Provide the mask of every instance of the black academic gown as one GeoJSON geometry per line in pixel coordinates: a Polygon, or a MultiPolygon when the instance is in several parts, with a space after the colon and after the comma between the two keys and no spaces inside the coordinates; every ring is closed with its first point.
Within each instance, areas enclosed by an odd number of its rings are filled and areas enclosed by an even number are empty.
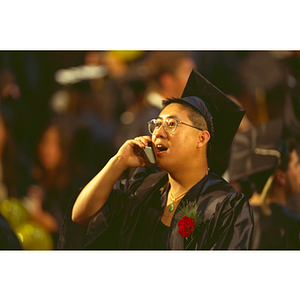
{"type": "MultiPolygon", "coordinates": [[[[144,249],[149,250],[154,249],[153,239],[167,200],[168,186],[165,191],[161,189],[169,180],[166,172],[151,173],[154,171],[147,168],[139,168],[131,179],[117,182],[106,203],[93,218],[87,227],[82,227],[73,223],[71,219],[71,210],[77,194],[73,197],[66,214],[64,222],[61,228],[60,239],[58,249],[134,249],[139,250],[144,249]]],[[[167,249],[188,249],[192,250],[201,249],[250,249],[253,226],[253,220],[251,208],[246,197],[242,194],[238,194],[224,179],[213,173],[209,173],[193,187],[187,193],[181,201],[196,201],[196,208],[202,219],[200,226],[188,239],[181,237],[178,231],[178,220],[183,216],[182,205],[177,206],[167,237],[166,245],[167,249]]]]}
{"type": "Polygon", "coordinates": [[[273,203],[269,205],[272,214],[266,216],[261,210],[260,206],[252,206],[255,224],[253,234],[252,250],[293,250],[300,249],[300,215],[294,212],[287,207],[276,203],[273,203]]]}

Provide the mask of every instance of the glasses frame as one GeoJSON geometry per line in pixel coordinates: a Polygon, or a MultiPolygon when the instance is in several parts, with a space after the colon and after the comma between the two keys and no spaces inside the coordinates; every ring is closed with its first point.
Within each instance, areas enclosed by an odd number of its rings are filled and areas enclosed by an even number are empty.
{"type": "MultiPolygon", "coordinates": [[[[204,131],[201,129],[192,125],[186,123],[182,121],[172,118],[166,118],[166,119],[161,121],[163,125],[164,131],[167,133],[171,133],[170,134],[175,132],[177,128],[178,123],[194,128],[198,130],[204,131]],[[174,129],[170,132],[167,131],[166,128],[166,121],[169,119],[173,120],[175,121],[175,125],[174,129]]],[[[156,122],[158,118],[154,119],[151,119],[148,123],[148,131],[152,136],[155,130],[159,130],[161,128],[161,124],[160,127],[156,129],[151,133],[150,127],[150,123],[153,121],[156,122]]]]}

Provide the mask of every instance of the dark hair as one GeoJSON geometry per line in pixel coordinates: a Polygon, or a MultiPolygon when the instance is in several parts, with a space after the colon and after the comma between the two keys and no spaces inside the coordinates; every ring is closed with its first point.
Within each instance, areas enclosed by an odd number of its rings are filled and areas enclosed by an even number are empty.
{"type": "MultiPolygon", "coordinates": [[[[279,151],[281,155],[280,160],[280,164],[276,167],[274,164],[274,168],[252,175],[249,178],[248,183],[251,187],[251,189],[256,191],[260,195],[262,191],[268,178],[274,173],[276,169],[281,169],[279,170],[287,171],[289,162],[290,162],[291,157],[290,155],[293,150],[296,150],[297,146],[296,140],[291,137],[287,139],[281,139],[279,143],[278,150],[279,151]]],[[[274,181],[270,188],[271,191],[274,185],[274,181]]]]}
{"type": "Polygon", "coordinates": [[[296,138],[290,137],[285,140],[281,140],[279,144],[279,151],[281,154],[281,162],[279,166],[278,165],[278,169],[285,171],[288,169],[288,165],[290,161],[291,158],[290,155],[292,151],[297,149],[297,143],[295,139],[296,138]]]}
{"type": "Polygon", "coordinates": [[[201,129],[206,130],[210,133],[211,137],[209,141],[208,140],[207,153],[208,158],[210,157],[212,140],[213,138],[213,128],[212,124],[208,123],[206,119],[194,106],[179,98],[166,98],[168,99],[162,101],[163,108],[173,103],[176,103],[181,105],[187,109],[188,113],[188,117],[191,121],[193,125],[201,129]]]}

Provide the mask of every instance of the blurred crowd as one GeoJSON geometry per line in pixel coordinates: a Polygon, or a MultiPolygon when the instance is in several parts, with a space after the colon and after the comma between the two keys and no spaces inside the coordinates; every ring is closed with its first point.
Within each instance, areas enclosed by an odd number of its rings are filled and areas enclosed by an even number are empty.
{"type": "MultiPolygon", "coordinates": [[[[257,191],[260,195],[267,180],[278,168],[278,160],[261,169],[267,160],[246,163],[250,155],[234,160],[252,147],[251,141],[260,133],[268,148],[278,148],[280,138],[293,138],[293,148],[288,153],[299,153],[300,127],[300,90],[300,51],[22,51],[1,51],[0,56],[0,244],[0,249],[56,249],[64,213],[73,194],[90,180],[127,139],[142,135],[148,135],[147,122],[159,114],[162,99],[181,96],[190,72],[194,68],[233,100],[245,108],[246,114],[238,130],[237,139],[233,144],[232,151],[224,177],[256,204],[253,197],[257,191]],[[243,165],[246,170],[234,170],[235,165],[243,165]],[[268,143],[268,139],[276,130],[278,134],[268,143]],[[268,132],[261,130],[261,126],[268,126],[268,132]]],[[[291,192],[286,194],[284,205],[296,214],[300,214],[299,181],[298,186],[291,192]]],[[[134,170],[127,170],[123,177],[130,177],[134,170]]],[[[259,206],[270,194],[259,200],[259,206]]],[[[285,173],[289,168],[285,166],[281,168],[285,173]]]]}

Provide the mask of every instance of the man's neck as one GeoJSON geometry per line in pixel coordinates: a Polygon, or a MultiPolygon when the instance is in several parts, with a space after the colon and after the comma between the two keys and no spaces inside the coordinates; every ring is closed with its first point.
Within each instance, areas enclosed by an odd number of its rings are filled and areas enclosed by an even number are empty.
{"type": "Polygon", "coordinates": [[[181,171],[175,174],[170,174],[169,172],[169,181],[171,186],[171,190],[174,197],[178,195],[188,191],[189,190],[202,179],[205,177],[208,171],[208,167],[206,166],[207,167],[200,168],[195,171],[194,172],[190,170],[186,172],[181,171]]]}
{"type": "Polygon", "coordinates": [[[272,194],[267,197],[266,202],[268,204],[273,203],[277,203],[285,206],[287,203],[287,199],[285,191],[281,188],[275,188],[272,193],[272,194]]]}

